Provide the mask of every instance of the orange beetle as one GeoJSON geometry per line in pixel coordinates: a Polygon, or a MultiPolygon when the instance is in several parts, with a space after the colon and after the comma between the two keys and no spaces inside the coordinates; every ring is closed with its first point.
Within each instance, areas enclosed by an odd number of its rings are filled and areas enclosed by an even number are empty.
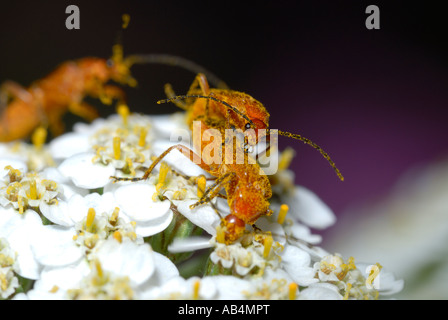
{"type": "MultiPolygon", "coordinates": [[[[222,143],[217,163],[208,158],[209,154],[203,150],[208,144],[202,143],[210,140],[210,128],[219,130],[221,137],[226,134],[226,130],[235,128],[244,131],[251,129],[266,129],[262,136],[257,135],[245,142],[245,146],[257,144],[261,137],[269,134],[269,114],[261,103],[244,93],[226,89],[210,89],[204,75],[200,73],[195,79],[187,95],[177,96],[168,84],[165,89],[169,99],[157,101],[159,103],[172,102],[187,111],[187,123],[194,129],[194,121],[201,121],[201,134],[195,136],[200,137],[200,141],[193,140],[194,149],[201,152],[202,158],[191,149],[181,144],[170,147],[157,157],[141,178],[134,178],[110,177],[117,181],[138,181],[147,179],[157,164],[170,152],[175,148],[191,160],[200,159],[198,165],[204,170],[216,177],[215,181],[203,194],[199,201],[189,207],[192,209],[203,204],[208,203],[217,196],[226,197],[231,213],[221,220],[221,227],[217,237],[218,241],[228,244],[240,238],[244,233],[246,224],[251,224],[256,230],[255,223],[261,216],[272,214],[269,201],[272,195],[271,185],[269,179],[257,163],[248,153],[246,146],[244,150],[244,162],[237,161],[238,153],[235,140],[229,139],[222,143]],[[231,145],[234,152],[228,153],[225,149],[231,145]],[[226,192],[225,196],[219,193],[223,188],[226,192]],[[179,100],[187,100],[186,104],[179,100]]],[[[330,163],[342,181],[344,179],[328,155],[318,146],[310,140],[294,134],[278,131],[280,134],[301,140],[319,150],[330,163]]]]}
{"type": "Polygon", "coordinates": [[[122,57],[121,46],[117,45],[114,49],[114,55],[110,60],[90,57],[64,63],[46,77],[33,83],[29,88],[23,88],[14,82],[5,82],[1,88],[3,108],[0,118],[0,141],[4,142],[28,137],[40,125],[48,126],[54,136],[64,133],[64,125],[62,121],[62,116],[69,111],[85,119],[90,121],[99,116],[94,107],[83,101],[86,96],[98,98],[104,103],[109,104],[115,99],[124,104],[125,94],[120,87],[106,83],[111,80],[121,84],[135,85],[135,80],[130,76],[129,65],[122,57]],[[7,98],[13,98],[7,105],[7,98]]]}

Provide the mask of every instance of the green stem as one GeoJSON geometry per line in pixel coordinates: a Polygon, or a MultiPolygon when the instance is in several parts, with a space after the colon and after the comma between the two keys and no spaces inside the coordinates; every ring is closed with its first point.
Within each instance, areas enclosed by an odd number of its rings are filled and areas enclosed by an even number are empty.
{"type": "Polygon", "coordinates": [[[192,236],[201,235],[203,231],[202,229],[194,224],[177,211],[177,207],[172,204],[170,209],[173,211],[174,215],[173,219],[169,226],[162,232],[144,240],[150,244],[154,251],[158,252],[164,255],[170,259],[173,263],[177,264],[181,262],[186,260],[192,256],[193,252],[177,253],[172,253],[168,251],[168,246],[172,243],[175,238],[186,238],[192,236]]]}

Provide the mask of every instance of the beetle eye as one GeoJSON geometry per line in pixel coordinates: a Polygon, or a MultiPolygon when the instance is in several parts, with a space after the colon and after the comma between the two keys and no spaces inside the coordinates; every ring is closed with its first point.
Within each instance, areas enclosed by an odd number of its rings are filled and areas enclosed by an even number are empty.
{"type": "Polygon", "coordinates": [[[246,123],[245,128],[247,130],[251,129],[251,124],[250,123],[246,123]]]}
{"type": "Polygon", "coordinates": [[[108,59],[106,63],[108,67],[113,67],[114,65],[114,63],[112,59],[108,59]]]}

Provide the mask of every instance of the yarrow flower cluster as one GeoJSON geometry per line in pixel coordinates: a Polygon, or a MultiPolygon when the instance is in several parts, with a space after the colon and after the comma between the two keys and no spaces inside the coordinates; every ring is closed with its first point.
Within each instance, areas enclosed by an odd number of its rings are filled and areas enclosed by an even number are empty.
{"type": "Polygon", "coordinates": [[[294,177],[288,166],[293,154],[288,148],[280,155],[278,173],[269,177],[273,193],[270,204],[273,214],[259,218],[254,227],[247,225],[241,237],[232,242],[225,241],[222,220],[231,212],[225,196],[194,206],[216,179],[175,149],[162,160],[145,180],[139,180],[156,159],[169,147],[179,142],[170,142],[170,133],[177,128],[187,131],[183,114],[156,116],[132,114],[123,105],[115,115],[86,124],[75,124],[73,131],[62,135],[45,144],[36,136],[31,144],[19,142],[1,144],[0,171],[0,298],[5,299],[288,299],[293,300],[316,299],[377,299],[401,291],[403,280],[397,280],[379,264],[357,264],[352,257],[344,258],[336,253],[329,253],[319,246],[322,237],[313,233],[311,228],[324,229],[335,223],[335,215],[312,191],[294,184],[294,177]],[[185,265],[194,265],[195,273],[191,273],[185,265]],[[130,178],[124,182],[118,178],[130,178]]]}
{"type": "Polygon", "coordinates": [[[6,239],[0,238],[0,298],[4,299],[12,295],[19,286],[19,282],[17,277],[14,271],[14,266],[16,262],[15,256],[17,255],[13,252],[8,243],[6,239]]]}

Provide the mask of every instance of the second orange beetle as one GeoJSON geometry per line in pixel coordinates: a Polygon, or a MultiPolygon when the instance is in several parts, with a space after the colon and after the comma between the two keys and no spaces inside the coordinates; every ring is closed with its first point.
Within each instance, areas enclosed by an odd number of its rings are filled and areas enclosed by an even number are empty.
{"type": "Polygon", "coordinates": [[[83,101],[86,96],[98,98],[104,103],[110,104],[114,98],[124,103],[124,92],[120,87],[106,83],[111,80],[121,84],[135,85],[135,81],[130,75],[129,67],[130,65],[126,59],[122,59],[122,48],[117,44],[114,48],[114,54],[111,59],[91,58],[84,58],[79,60],[66,62],[62,64],[48,76],[34,83],[28,88],[24,88],[13,82],[7,82],[2,85],[0,90],[3,98],[0,107],[1,114],[0,121],[0,141],[5,142],[28,137],[38,126],[43,125],[49,128],[52,134],[56,136],[64,132],[64,125],[62,121],[62,116],[69,111],[89,121],[95,119],[98,115],[95,108],[83,101]],[[8,98],[12,98],[8,105],[8,98]]]}

